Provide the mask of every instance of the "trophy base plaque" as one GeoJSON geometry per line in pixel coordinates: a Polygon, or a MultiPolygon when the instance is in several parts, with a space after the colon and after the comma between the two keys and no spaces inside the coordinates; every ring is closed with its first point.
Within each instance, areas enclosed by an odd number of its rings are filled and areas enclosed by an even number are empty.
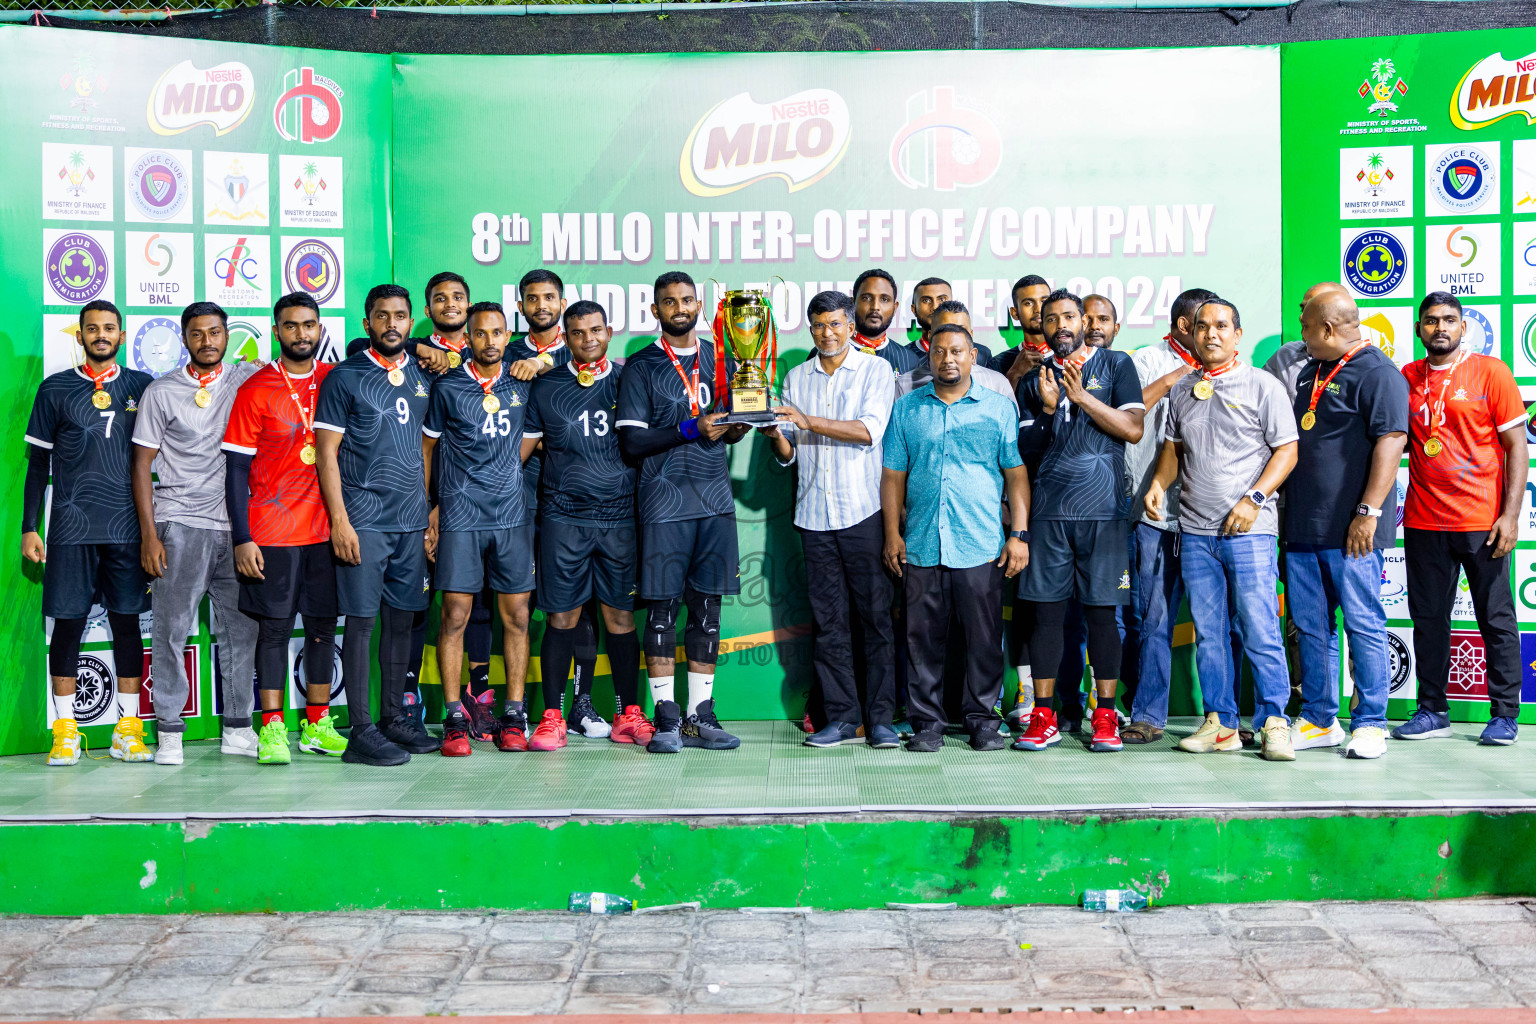
{"type": "Polygon", "coordinates": [[[773,423],[776,418],[770,405],[768,388],[734,388],[730,390],[731,402],[731,411],[718,422],[728,424],[749,424],[756,427],[773,423]]]}

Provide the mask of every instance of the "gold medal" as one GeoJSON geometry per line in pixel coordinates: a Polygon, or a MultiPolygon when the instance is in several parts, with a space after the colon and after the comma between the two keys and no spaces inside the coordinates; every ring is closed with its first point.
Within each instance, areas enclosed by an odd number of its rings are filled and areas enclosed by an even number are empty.
{"type": "Polygon", "coordinates": [[[317,460],[317,452],[315,446],[307,443],[301,449],[299,455],[300,461],[306,465],[314,465],[317,460]]]}
{"type": "Polygon", "coordinates": [[[1302,430],[1310,430],[1315,426],[1316,420],[1315,412],[1309,410],[1301,417],[1300,424],[1302,430]]]}
{"type": "Polygon", "coordinates": [[[596,377],[590,370],[582,369],[577,373],[576,378],[579,385],[583,387],[589,387],[594,384],[596,377]]]}
{"type": "Polygon", "coordinates": [[[406,379],[402,369],[396,368],[389,371],[388,375],[388,379],[391,385],[398,386],[402,385],[406,379]]]}
{"type": "Polygon", "coordinates": [[[1430,437],[1423,445],[1423,450],[1426,456],[1433,458],[1439,455],[1443,449],[1442,444],[1438,438],[1434,437],[1430,437]]]}
{"type": "Polygon", "coordinates": [[[554,362],[554,357],[547,352],[540,352],[536,357],[540,362],[547,366],[553,366],[554,362]]]}
{"type": "Polygon", "coordinates": [[[194,401],[199,408],[207,408],[211,402],[211,393],[205,388],[199,387],[194,396],[194,401]]]}
{"type": "Polygon", "coordinates": [[[1215,389],[1213,383],[1207,379],[1202,379],[1193,386],[1193,393],[1195,398],[1201,400],[1206,400],[1212,397],[1215,389]]]}
{"type": "Polygon", "coordinates": [[[93,394],[91,401],[95,408],[103,410],[108,408],[112,402],[112,398],[110,394],[104,390],[96,390],[93,394]]]}
{"type": "Polygon", "coordinates": [[[447,357],[450,368],[458,368],[462,362],[462,358],[458,352],[449,351],[447,357]]]}
{"type": "Polygon", "coordinates": [[[482,400],[482,407],[486,413],[495,414],[500,408],[501,404],[499,399],[496,395],[487,393],[482,400]]]}
{"type": "Polygon", "coordinates": [[[867,355],[876,355],[876,349],[871,346],[861,346],[860,351],[867,355]]]}

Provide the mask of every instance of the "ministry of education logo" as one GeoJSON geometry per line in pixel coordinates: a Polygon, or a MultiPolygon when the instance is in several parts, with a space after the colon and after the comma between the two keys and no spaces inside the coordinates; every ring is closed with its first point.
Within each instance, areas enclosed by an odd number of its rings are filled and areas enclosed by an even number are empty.
{"type": "Polygon", "coordinates": [[[1430,155],[1426,176],[1434,199],[1443,209],[1451,213],[1466,213],[1482,208],[1496,192],[1496,176],[1494,172],[1494,161],[1480,148],[1468,145],[1447,146],[1437,155],[1430,155]]]}
{"type": "Polygon", "coordinates": [[[157,377],[179,369],[187,363],[188,355],[183,344],[178,320],[165,317],[153,317],[145,319],[134,335],[128,354],[129,366],[157,377]]]}
{"type": "Polygon", "coordinates": [[[181,161],[171,154],[160,150],[151,150],[138,157],[128,169],[127,188],[130,201],[139,214],[147,220],[165,222],[176,218],[186,206],[190,190],[190,179],[181,161]]]}
{"type": "Polygon", "coordinates": [[[82,304],[101,297],[110,276],[109,257],[103,245],[93,235],[82,232],[68,232],[61,235],[49,249],[46,264],[47,281],[50,288],[65,304],[82,304]]]}
{"type": "Polygon", "coordinates": [[[1366,297],[1379,297],[1388,294],[1401,285],[1406,274],[1406,255],[1404,247],[1396,236],[1386,230],[1364,231],[1352,241],[1346,251],[1344,262],[1344,272],[1350,286],[1366,297]]]}
{"type": "Polygon", "coordinates": [[[304,239],[293,246],[284,260],[283,275],[287,291],[303,291],[308,293],[322,306],[336,296],[341,285],[341,262],[337,251],[331,247],[337,243],[313,239],[304,239]]]}

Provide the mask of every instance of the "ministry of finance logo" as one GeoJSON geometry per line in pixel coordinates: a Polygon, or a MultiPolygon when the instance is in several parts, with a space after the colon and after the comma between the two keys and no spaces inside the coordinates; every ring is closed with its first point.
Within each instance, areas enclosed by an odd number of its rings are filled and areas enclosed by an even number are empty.
{"type": "Polygon", "coordinates": [[[73,305],[83,304],[102,296],[110,277],[110,264],[106,245],[110,245],[110,234],[105,245],[93,234],[85,232],[62,232],[48,249],[46,261],[46,281],[53,294],[64,304],[73,305]]]}
{"type": "Polygon", "coordinates": [[[1348,284],[1357,292],[1366,297],[1379,297],[1387,295],[1401,286],[1406,275],[1407,264],[1405,247],[1393,233],[1382,230],[1373,230],[1360,233],[1346,248],[1343,268],[1348,284]]]}
{"type": "Polygon", "coordinates": [[[130,155],[126,178],[127,191],[131,206],[139,214],[137,218],[130,215],[129,219],[157,222],[169,222],[175,220],[190,220],[190,216],[181,217],[190,195],[190,178],[181,157],[163,150],[144,151],[135,158],[130,155]]]}
{"type": "Polygon", "coordinates": [[[179,369],[187,363],[188,355],[182,341],[179,320],[164,317],[150,317],[143,321],[135,333],[129,348],[128,361],[130,367],[157,377],[179,369]]]}
{"type": "Polygon", "coordinates": [[[1497,186],[1494,162],[1481,148],[1468,145],[1453,145],[1444,147],[1429,147],[1426,151],[1426,178],[1430,194],[1438,205],[1447,213],[1460,214],[1477,210],[1493,199],[1493,205],[1486,212],[1497,213],[1497,186]]]}
{"type": "Polygon", "coordinates": [[[286,292],[303,291],[309,293],[319,305],[325,305],[333,300],[339,301],[342,280],[341,243],[339,239],[317,239],[309,238],[292,243],[287,239],[283,240],[287,251],[283,259],[283,275],[286,292]]]}

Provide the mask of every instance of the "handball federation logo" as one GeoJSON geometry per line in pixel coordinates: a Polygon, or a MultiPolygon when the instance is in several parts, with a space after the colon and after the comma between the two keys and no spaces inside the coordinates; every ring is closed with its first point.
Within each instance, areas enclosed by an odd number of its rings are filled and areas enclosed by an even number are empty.
{"type": "Polygon", "coordinates": [[[48,283],[61,300],[69,304],[83,304],[101,296],[109,276],[108,256],[101,244],[91,235],[79,232],[71,232],[60,236],[49,250],[47,262],[48,283]]]}
{"type": "Polygon", "coordinates": [[[188,175],[178,159],[163,151],[150,151],[139,158],[130,170],[128,191],[135,208],[145,217],[154,221],[167,221],[177,216],[185,205],[189,192],[188,175]]]}
{"type": "Polygon", "coordinates": [[[1377,230],[1365,232],[1356,237],[1347,249],[1344,262],[1344,272],[1351,287],[1366,297],[1377,297],[1388,294],[1400,285],[1406,273],[1406,259],[1403,244],[1392,233],[1377,230]]]}
{"type": "Polygon", "coordinates": [[[325,304],[335,295],[340,285],[341,277],[340,260],[330,246],[318,239],[307,239],[294,246],[284,263],[283,271],[287,291],[306,291],[320,304],[325,304]]]}
{"type": "Polygon", "coordinates": [[[338,133],[343,120],[342,89],[332,79],[316,74],[312,66],[288,71],[284,79],[284,90],[277,99],[273,113],[273,123],[280,136],[286,141],[307,144],[329,141],[338,133]]]}
{"type": "Polygon", "coordinates": [[[1438,203],[1449,211],[1460,213],[1474,211],[1485,204],[1494,191],[1494,178],[1492,160],[1476,146],[1455,146],[1444,152],[1430,169],[1430,182],[1438,203]]]}

